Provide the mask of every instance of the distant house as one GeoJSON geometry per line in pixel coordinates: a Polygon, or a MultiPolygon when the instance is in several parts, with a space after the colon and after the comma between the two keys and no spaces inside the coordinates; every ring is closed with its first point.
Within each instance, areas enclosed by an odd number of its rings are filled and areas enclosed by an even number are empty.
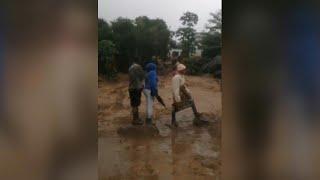
{"type": "Polygon", "coordinates": [[[201,42],[204,34],[202,33],[196,33],[195,40],[196,38],[196,42],[197,44],[195,54],[194,52],[193,56],[200,57],[202,56],[201,42]]]}
{"type": "Polygon", "coordinates": [[[194,52],[193,56],[200,57],[202,56],[202,49],[199,49],[197,46],[195,53],[194,52]]]}
{"type": "MultiPolygon", "coordinates": [[[[169,57],[172,58],[176,58],[180,56],[182,52],[182,49],[173,49],[169,50],[169,57]]],[[[199,49],[197,46],[195,53],[192,54],[192,56],[201,57],[202,53],[202,49],[199,49]]]]}
{"type": "MultiPolygon", "coordinates": [[[[195,52],[192,55],[192,56],[199,57],[203,56],[202,55],[201,42],[204,34],[202,33],[196,33],[195,37],[197,45],[196,48],[195,52]]],[[[169,50],[169,57],[172,58],[176,58],[180,56],[182,52],[182,49],[180,49],[176,48],[178,49],[173,49],[169,50]]]]}
{"type": "Polygon", "coordinates": [[[197,43],[200,44],[201,44],[202,39],[204,35],[203,33],[196,33],[195,38],[197,43]]]}
{"type": "Polygon", "coordinates": [[[182,49],[173,49],[169,50],[169,57],[172,58],[176,58],[180,56],[182,52],[182,49]]]}

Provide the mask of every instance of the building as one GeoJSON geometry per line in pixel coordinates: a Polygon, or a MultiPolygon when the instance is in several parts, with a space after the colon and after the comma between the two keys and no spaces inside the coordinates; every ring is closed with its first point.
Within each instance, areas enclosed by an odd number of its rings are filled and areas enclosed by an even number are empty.
{"type": "Polygon", "coordinates": [[[193,55],[193,56],[200,57],[202,56],[202,49],[200,49],[197,47],[194,54],[193,55]]]}
{"type": "Polygon", "coordinates": [[[176,58],[180,56],[182,52],[182,49],[173,49],[169,50],[169,57],[174,58],[176,58]]]}
{"type": "Polygon", "coordinates": [[[204,34],[205,33],[196,33],[195,40],[196,38],[196,42],[197,44],[195,54],[194,52],[193,56],[201,57],[202,55],[201,42],[203,38],[204,34]]]}
{"type": "Polygon", "coordinates": [[[202,39],[204,35],[203,33],[196,33],[195,37],[197,44],[201,44],[202,39]]]}
{"type": "MultiPolygon", "coordinates": [[[[202,55],[201,42],[204,34],[202,33],[197,33],[195,34],[196,44],[197,44],[195,52],[192,55],[192,56],[201,57],[202,55]]],[[[169,50],[169,57],[174,58],[179,57],[181,55],[182,51],[182,49],[180,49],[176,48],[178,49],[173,49],[169,50]]]]}

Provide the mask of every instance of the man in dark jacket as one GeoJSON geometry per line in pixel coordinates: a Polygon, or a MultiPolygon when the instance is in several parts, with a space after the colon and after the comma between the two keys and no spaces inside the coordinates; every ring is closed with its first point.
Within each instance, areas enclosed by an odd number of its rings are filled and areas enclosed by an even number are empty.
{"type": "Polygon", "coordinates": [[[141,94],[144,87],[145,73],[142,67],[139,65],[135,63],[133,63],[131,67],[129,69],[129,91],[130,101],[132,109],[133,120],[132,123],[134,125],[143,125],[143,121],[139,118],[139,107],[141,103],[141,94]]]}

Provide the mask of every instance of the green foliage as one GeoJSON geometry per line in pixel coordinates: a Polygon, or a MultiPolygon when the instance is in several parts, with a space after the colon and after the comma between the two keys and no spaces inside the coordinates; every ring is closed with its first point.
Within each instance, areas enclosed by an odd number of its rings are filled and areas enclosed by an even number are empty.
{"type": "Polygon", "coordinates": [[[112,30],[108,23],[102,19],[98,19],[98,41],[110,39],[108,40],[112,40],[112,30]]]}
{"type": "Polygon", "coordinates": [[[220,10],[215,13],[211,13],[212,18],[208,20],[209,24],[207,26],[208,32],[205,33],[203,37],[201,42],[202,48],[203,49],[202,56],[208,58],[213,58],[221,54],[222,39],[221,36],[222,25],[221,10],[220,10]]]}
{"type": "Polygon", "coordinates": [[[208,29],[212,32],[220,32],[221,34],[222,26],[222,14],[221,9],[219,10],[218,11],[214,13],[210,13],[210,14],[212,17],[213,18],[209,19],[209,24],[207,25],[207,29],[208,29]]]}
{"type": "Polygon", "coordinates": [[[190,12],[186,12],[180,19],[181,22],[182,20],[182,24],[188,26],[186,27],[191,27],[195,26],[198,22],[198,15],[194,13],[190,12]]]}
{"type": "Polygon", "coordinates": [[[157,56],[163,58],[165,58],[168,52],[168,46],[170,42],[170,32],[166,24],[163,20],[159,19],[149,19],[148,17],[142,16],[135,19],[136,29],[136,47],[137,51],[136,52],[136,56],[139,60],[141,62],[148,60],[152,58],[152,56],[157,56]]]}
{"type": "Polygon", "coordinates": [[[98,20],[99,60],[99,73],[109,76],[118,71],[121,72],[127,72],[129,66],[133,61],[137,61],[141,64],[149,60],[154,56],[165,58],[169,50],[170,32],[165,22],[160,19],[150,19],[144,15],[133,20],[125,18],[119,18],[109,24],[101,19],[98,20]],[[112,63],[112,69],[111,69],[103,64],[106,64],[112,63]]]}
{"type": "Polygon", "coordinates": [[[179,28],[176,34],[177,34],[181,43],[182,53],[184,57],[188,57],[195,52],[196,48],[196,37],[195,39],[196,31],[192,28],[187,27],[183,28],[179,28]]]}
{"type": "Polygon", "coordinates": [[[114,55],[116,52],[115,46],[111,41],[105,40],[101,40],[98,44],[98,70],[99,74],[105,75],[108,79],[112,79],[116,77],[117,71],[115,66],[114,55]]]}
{"type": "Polygon", "coordinates": [[[181,22],[182,20],[182,25],[184,25],[184,27],[179,28],[176,33],[176,35],[180,41],[182,46],[182,55],[185,57],[189,57],[195,52],[197,44],[196,41],[196,31],[193,27],[198,23],[198,16],[195,14],[190,12],[186,12],[180,19],[181,22]]]}
{"type": "Polygon", "coordinates": [[[211,60],[208,58],[197,58],[191,57],[193,58],[188,58],[183,62],[187,67],[187,74],[194,75],[200,75],[206,73],[212,73],[212,70],[210,69],[204,70],[204,68],[211,60]]]}
{"type": "Polygon", "coordinates": [[[135,27],[132,20],[124,18],[118,18],[117,20],[112,22],[112,27],[114,42],[115,46],[118,51],[118,52],[115,56],[117,68],[120,72],[126,72],[130,64],[132,63],[135,52],[136,42],[135,31],[135,27]]]}
{"type": "Polygon", "coordinates": [[[220,54],[221,54],[221,35],[218,33],[206,33],[203,37],[201,42],[202,46],[202,55],[203,57],[212,58],[220,54]]]}
{"type": "Polygon", "coordinates": [[[116,77],[117,71],[115,67],[115,62],[114,55],[115,55],[117,51],[115,45],[112,40],[113,40],[113,34],[112,29],[108,23],[102,19],[98,19],[98,71],[99,75],[105,76],[108,79],[112,79],[116,77]]]}

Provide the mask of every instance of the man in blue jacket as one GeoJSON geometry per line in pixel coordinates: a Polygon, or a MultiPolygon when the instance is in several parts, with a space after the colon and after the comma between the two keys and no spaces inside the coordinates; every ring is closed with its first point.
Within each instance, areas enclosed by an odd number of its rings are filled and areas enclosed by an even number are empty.
{"type": "Polygon", "coordinates": [[[145,81],[144,94],[146,98],[147,106],[147,113],[146,124],[148,125],[152,125],[153,107],[154,97],[157,96],[158,92],[158,86],[157,88],[158,80],[157,74],[156,70],[157,68],[156,64],[152,63],[148,63],[145,68],[147,72],[147,73],[145,81]]]}

